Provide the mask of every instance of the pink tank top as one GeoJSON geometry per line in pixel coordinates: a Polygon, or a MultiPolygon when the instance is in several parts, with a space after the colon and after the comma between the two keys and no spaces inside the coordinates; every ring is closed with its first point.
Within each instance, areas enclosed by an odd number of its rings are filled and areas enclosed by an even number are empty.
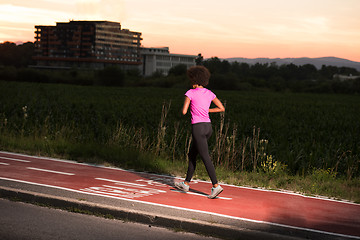
{"type": "Polygon", "coordinates": [[[191,89],[186,92],[185,95],[189,98],[191,102],[190,101],[191,122],[193,124],[203,122],[211,122],[209,115],[209,110],[212,100],[216,98],[216,95],[211,91],[205,88],[194,88],[196,89],[191,89]]]}

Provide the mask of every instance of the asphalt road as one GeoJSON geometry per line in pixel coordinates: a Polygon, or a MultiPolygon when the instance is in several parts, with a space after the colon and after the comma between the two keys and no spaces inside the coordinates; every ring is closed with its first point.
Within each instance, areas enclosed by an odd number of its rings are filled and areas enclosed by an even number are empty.
{"type": "Polygon", "coordinates": [[[153,240],[163,239],[172,240],[170,239],[209,240],[216,238],[207,237],[190,233],[178,232],[166,229],[142,224],[102,218],[88,215],[73,213],[61,210],[47,208],[19,202],[14,202],[0,198],[0,239],[5,240],[22,240],[27,239],[48,240],[65,239],[69,240],[73,239],[80,240],[105,239],[109,240],[116,239],[127,239],[131,240],[144,239],[153,240]]]}

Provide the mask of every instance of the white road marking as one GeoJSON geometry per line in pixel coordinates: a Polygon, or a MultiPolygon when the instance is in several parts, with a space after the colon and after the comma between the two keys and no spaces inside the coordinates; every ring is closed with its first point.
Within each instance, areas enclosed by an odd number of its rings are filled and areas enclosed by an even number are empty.
{"type": "MultiPolygon", "coordinates": [[[[189,191],[187,192],[186,193],[186,194],[195,195],[204,197],[208,197],[208,195],[198,193],[194,193],[194,192],[189,191]]],[[[218,197],[216,198],[227,200],[232,200],[232,198],[222,197],[218,197]]],[[[183,191],[175,189],[173,190],[172,188],[171,191],[177,192],[184,193],[183,191]]]]}
{"type": "Polygon", "coordinates": [[[117,183],[125,185],[133,186],[142,187],[146,187],[146,185],[133,183],[120,181],[107,179],[103,178],[94,178],[97,180],[107,181],[110,182],[117,183]]]}
{"type": "MultiPolygon", "coordinates": [[[[154,192],[159,193],[157,192],[166,193],[166,191],[162,190],[155,189],[149,188],[145,188],[149,190],[148,191],[140,190],[138,191],[142,191],[144,193],[150,193],[154,192]]],[[[125,188],[113,186],[104,185],[104,187],[114,188],[116,189],[120,189],[127,190],[127,188],[125,188]]],[[[132,188],[131,190],[133,190],[132,188]]]]}
{"type": "Polygon", "coordinates": [[[7,163],[4,163],[0,162],[0,165],[11,165],[7,163]]]}
{"type": "Polygon", "coordinates": [[[21,162],[30,163],[31,161],[19,159],[14,158],[2,157],[0,155],[0,159],[3,159],[12,161],[16,161],[21,162]]]}
{"type": "Polygon", "coordinates": [[[72,173],[68,173],[56,171],[44,169],[37,168],[27,167],[27,169],[32,170],[41,171],[46,172],[59,174],[73,176],[71,175],[76,175],[72,173]]]}
{"type": "MultiPolygon", "coordinates": [[[[157,195],[160,191],[162,193],[166,193],[166,191],[152,188],[147,187],[147,185],[139,184],[128,182],[113,180],[101,178],[94,178],[97,180],[106,181],[114,183],[118,185],[123,185],[123,186],[136,188],[145,189],[150,193],[154,193],[154,191],[157,195]]],[[[124,188],[115,186],[110,186],[104,185],[104,187],[114,188],[126,190],[127,189],[132,191],[133,189],[124,188]]],[[[143,190],[142,190],[138,190],[140,191],[147,192],[143,190]]]]}
{"type": "Polygon", "coordinates": [[[161,193],[166,193],[166,191],[159,190],[155,189],[150,189],[148,188],[144,190],[145,189],[136,189],[136,187],[132,188],[103,185],[104,186],[89,187],[79,190],[92,193],[108,195],[118,197],[131,198],[131,199],[135,198],[139,198],[143,197],[150,196],[161,193]]]}

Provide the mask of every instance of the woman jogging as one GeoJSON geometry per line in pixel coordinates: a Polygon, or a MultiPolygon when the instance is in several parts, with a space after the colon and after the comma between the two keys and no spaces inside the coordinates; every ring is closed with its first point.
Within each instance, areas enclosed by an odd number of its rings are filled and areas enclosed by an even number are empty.
{"type": "Polygon", "coordinates": [[[213,92],[205,88],[208,84],[210,76],[208,69],[202,66],[195,66],[188,69],[187,75],[193,88],[185,92],[185,99],[182,111],[184,116],[190,106],[192,129],[192,136],[193,142],[188,154],[189,162],[186,178],[184,182],[176,182],[175,187],[185,192],[189,191],[189,184],[193,176],[196,166],[196,156],[199,154],[204,164],[213,185],[211,193],[208,197],[212,199],[218,196],[223,190],[223,189],[218,183],[216,176],[215,169],[209,155],[208,144],[208,140],[212,133],[212,128],[211,121],[209,117],[209,113],[218,112],[224,112],[225,110],[223,105],[213,92]],[[217,106],[214,108],[210,108],[212,101],[217,106]]]}

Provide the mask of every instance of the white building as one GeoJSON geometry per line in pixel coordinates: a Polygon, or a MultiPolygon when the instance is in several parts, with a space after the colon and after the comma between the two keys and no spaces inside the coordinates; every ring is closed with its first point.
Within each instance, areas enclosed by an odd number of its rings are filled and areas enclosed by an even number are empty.
{"type": "Polygon", "coordinates": [[[163,47],[159,48],[141,48],[140,52],[142,57],[142,62],[141,71],[144,76],[151,76],[154,72],[158,71],[165,75],[167,75],[170,69],[174,66],[181,64],[185,64],[188,68],[195,65],[195,60],[197,55],[172,54],[171,54],[168,47],[163,47]]]}
{"type": "Polygon", "coordinates": [[[351,80],[355,80],[359,78],[360,78],[360,76],[353,76],[352,74],[346,75],[339,74],[335,74],[334,73],[333,78],[341,81],[351,80]]]}

